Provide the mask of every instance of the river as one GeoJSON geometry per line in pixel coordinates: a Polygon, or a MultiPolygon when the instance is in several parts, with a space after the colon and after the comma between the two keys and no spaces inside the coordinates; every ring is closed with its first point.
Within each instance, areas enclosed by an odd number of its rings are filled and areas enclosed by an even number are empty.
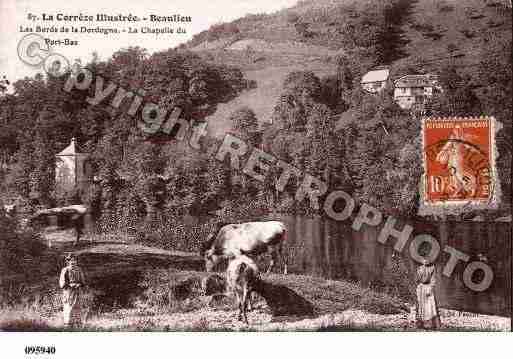
{"type": "MultiPolygon", "coordinates": [[[[413,234],[428,233],[438,239],[443,252],[435,263],[437,270],[437,294],[440,307],[490,314],[509,315],[511,307],[511,223],[491,222],[418,222],[409,222],[415,229],[413,234]],[[442,275],[442,271],[449,258],[449,253],[443,253],[444,245],[449,245],[469,255],[472,261],[477,260],[478,254],[482,254],[493,269],[494,277],[492,284],[487,290],[479,293],[471,291],[463,283],[462,276],[465,266],[461,261],[450,278],[442,275]]],[[[392,247],[396,241],[392,238],[384,245],[377,241],[380,228],[367,226],[358,231],[354,231],[349,222],[338,222],[318,217],[311,218],[303,216],[284,216],[280,218],[287,224],[289,231],[287,242],[287,256],[291,272],[314,275],[334,279],[348,279],[359,282],[363,285],[393,292],[395,290],[404,293],[413,293],[413,276],[417,265],[409,256],[409,243],[399,256],[392,247]]],[[[399,223],[396,228],[402,228],[399,223]]]]}

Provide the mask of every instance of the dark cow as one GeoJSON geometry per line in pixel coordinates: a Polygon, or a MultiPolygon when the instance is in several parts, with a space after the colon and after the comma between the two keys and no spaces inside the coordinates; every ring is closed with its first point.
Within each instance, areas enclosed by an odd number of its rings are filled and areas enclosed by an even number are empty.
{"type": "Polygon", "coordinates": [[[248,325],[247,310],[251,310],[251,293],[258,278],[259,271],[257,266],[253,260],[246,256],[242,255],[231,260],[227,269],[227,276],[228,292],[235,297],[238,309],[239,309],[238,320],[242,320],[248,325]]]}

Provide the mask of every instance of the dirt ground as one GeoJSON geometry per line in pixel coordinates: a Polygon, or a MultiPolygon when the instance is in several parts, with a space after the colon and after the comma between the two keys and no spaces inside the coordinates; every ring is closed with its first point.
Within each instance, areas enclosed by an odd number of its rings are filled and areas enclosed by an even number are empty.
{"type": "MultiPolygon", "coordinates": [[[[272,274],[262,276],[262,281],[288,290],[312,304],[315,309],[315,315],[273,317],[270,308],[261,297],[256,302],[256,309],[248,313],[249,325],[238,321],[233,300],[224,296],[216,300],[202,293],[198,283],[208,274],[202,271],[203,265],[201,259],[194,254],[168,251],[121,241],[91,239],[84,241],[77,247],[72,247],[71,242],[54,236],[52,247],[62,253],[72,251],[80,258],[80,262],[87,274],[89,285],[84,294],[83,315],[85,319],[84,326],[78,330],[95,331],[391,331],[415,330],[413,314],[409,312],[411,305],[398,298],[363,287],[356,283],[331,280],[309,276],[272,274]]],[[[26,296],[24,302],[14,306],[0,306],[0,330],[20,331],[49,330],[62,330],[60,295],[55,278],[48,278],[48,282],[33,288],[33,301],[26,296]]],[[[511,322],[507,317],[492,316],[441,309],[442,331],[509,331],[511,322]]]]}
{"type": "MultiPolygon", "coordinates": [[[[206,309],[187,313],[165,314],[150,316],[142,316],[135,320],[129,314],[122,318],[94,318],[88,324],[93,328],[104,330],[132,330],[136,328],[146,330],[169,331],[195,331],[199,330],[214,331],[347,331],[416,331],[415,326],[408,313],[392,315],[382,315],[359,310],[348,310],[337,313],[324,314],[316,318],[294,318],[273,320],[268,312],[260,310],[255,310],[248,315],[249,326],[237,320],[235,311],[225,311],[206,309]]],[[[510,331],[510,319],[490,316],[470,316],[463,314],[456,316],[445,317],[446,312],[442,310],[443,331],[510,331]]]]}

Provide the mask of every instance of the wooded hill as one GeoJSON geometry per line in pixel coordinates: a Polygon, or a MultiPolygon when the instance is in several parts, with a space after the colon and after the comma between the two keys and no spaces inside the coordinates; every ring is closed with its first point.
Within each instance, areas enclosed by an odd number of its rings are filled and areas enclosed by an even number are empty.
{"type": "MultiPolygon", "coordinates": [[[[255,146],[261,146],[300,169],[326,181],[332,189],[343,188],[363,201],[405,218],[415,216],[418,208],[418,186],[421,174],[420,122],[417,114],[402,110],[395,104],[389,90],[375,96],[364,93],[359,86],[361,75],[376,65],[390,65],[393,78],[406,74],[431,72],[439,75],[444,92],[429,103],[427,110],[432,115],[493,115],[505,125],[500,134],[498,165],[504,200],[500,210],[484,214],[492,219],[509,213],[511,171],[511,11],[498,1],[369,0],[363,1],[301,1],[297,6],[269,15],[250,15],[230,23],[216,25],[179,47],[150,55],[140,48],[119,49],[108,61],[93,61],[85,65],[92,71],[129,89],[143,90],[145,98],[167,108],[180,107],[186,120],[206,121],[212,134],[218,137],[231,130],[255,146]],[[340,115],[350,110],[353,119],[337,130],[340,115]]],[[[90,106],[84,99],[94,90],[63,92],[62,86],[66,78],[36,77],[13,81],[15,93],[0,95],[0,140],[3,163],[0,178],[1,190],[5,201],[16,201],[30,207],[83,202],[97,209],[101,229],[139,231],[149,237],[170,238],[163,228],[184,228],[178,217],[183,214],[202,215],[221,208],[228,218],[261,217],[272,211],[291,213],[313,213],[308,203],[295,203],[294,198],[297,183],[291,183],[283,193],[275,193],[273,179],[280,173],[273,173],[265,183],[256,182],[233,172],[203,151],[196,152],[166,135],[145,136],[134,121],[126,115],[127,108],[115,111],[107,105],[90,106]],[[71,137],[77,138],[83,152],[91,153],[99,182],[77,193],[59,194],[54,191],[54,155],[67,145],[71,137]]],[[[211,138],[204,145],[206,150],[216,140],[211,138]]],[[[461,216],[470,219],[476,212],[461,216]]]]}

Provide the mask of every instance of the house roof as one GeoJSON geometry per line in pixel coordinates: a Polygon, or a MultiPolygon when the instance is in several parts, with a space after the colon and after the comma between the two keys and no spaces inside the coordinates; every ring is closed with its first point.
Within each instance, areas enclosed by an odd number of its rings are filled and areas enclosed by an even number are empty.
{"type": "Polygon", "coordinates": [[[375,69],[377,70],[372,70],[368,72],[362,77],[361,82],[361,83],[365,83],[378,82],[385,81],[388,79],[389,75],[389,70],[387,69],[375,69]]]}
{"type": "Polygon", "coordinates": [[[405,87],[421,87],[432,86],[436,84],[438,80],[438,76],[431,74],[426,74],[424,75],[406,75],[400,78],[395,81],[395,86],[400,88],[405,87]]]}
{"type": "Polygon", "coordinates": [[[72,138],[71,141],[70,145],[68,145],[65,149],[58,153],[57,154],[56,156],[70,156],[75,155],[79,153],[77,147],[75,138],[72,138]]]}

